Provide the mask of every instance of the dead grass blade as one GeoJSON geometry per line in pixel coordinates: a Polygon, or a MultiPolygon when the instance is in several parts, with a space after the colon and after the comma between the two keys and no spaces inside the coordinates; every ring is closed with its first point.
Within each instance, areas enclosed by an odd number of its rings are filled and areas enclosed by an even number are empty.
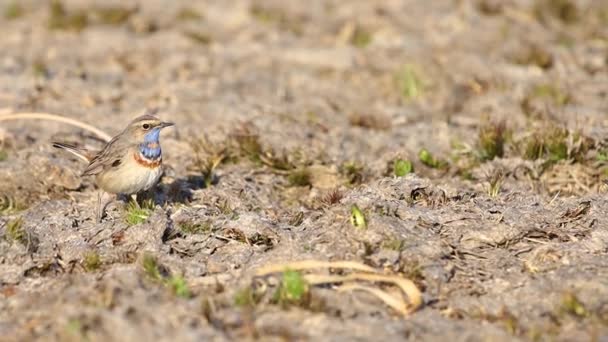
{"type": "Polygon", "coordinates": [[[108,142],[112,139],[112,136],[93,126],[71,118],[65,117],[59,115],[47,113],[12,113],[8,114],[0,114],[0,121],[17,120],[47,120],[64,123],[70,125],[86,130],[96,135],[100,138],[108,142]]]}
{"type": "Polygon", "coordinates": [[[287,269],[294,270],[306,270],[320,268],[350,269],[372,273],[378,273],[375,269],[366,265],[357,262],[349,261],[329,261],[307,260],[299,261],[264,266],[258,269],[255,274],[257,276],[263,276],[274,273],[279,273],[283,272],[287,269]]]}
{"type": "Polygon", "coordinates": [[[389,306],[404,316],[407,316],[419,308],[423,302],[421,292],[411,280],[394,275],[390,275],[380,274],[380,271],[363,264],[351,261],[326,261],[307,260],[295,262],[264,266],[257,270],[255,276],[266,276],[271,274],[284,272],[286,270],[307,270],[327,268],[344,269],[349,269],[358,271],[360,272],[343,275],[313,274],[305,274],[304,278],[310,285],[339,284],[338,291],[346,291],[361,290],[373,294],[389,306]],[[398,287],[407,297],[407,301],[401,296],[396,296],[379,288],[360,284],[359,282],[389,283],[398,287]]]}
{"type": "Polygon", "coordinates": [[[363,285],[355,284],[346,284],[338,287],[338,291],[342,292],[349,291],[359,290],[367,292],[375,296],[381,300],[386,304],[404,316],[409,315],[413,310],[408,308],[402,298],[397,298],[382,290],[378,288],[363,285]]]}
{"type": "Polygon", "coordinates": [[[422,294],[415,284],[411,280],[397,276],[389,275],[362,273],[355,273],[348,275],[321,275],[309,274],[304,277],[311,285],[320,285],[334,283],[344,283],[339,288],[340,291],[363,289],[364,286],[360,286],[352,282],[362,281],[390,283],[400,288],[408,297],[409,305],[402,297],[397,298],[385,291],[375,288],[375,291],[368,291],[375,295],[382,300],[389,306],[406,316],[417,309],[422,305],[422,294]]]}

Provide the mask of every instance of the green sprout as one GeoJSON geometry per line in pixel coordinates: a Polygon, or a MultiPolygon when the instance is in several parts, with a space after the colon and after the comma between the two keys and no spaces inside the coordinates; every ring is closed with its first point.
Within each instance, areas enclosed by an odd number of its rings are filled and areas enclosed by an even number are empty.
{"type": "Polygon", "coordinates": [[[235,294],[233,300],[235,305],[239,307],[252,307],[259,302],[260,299],[249,286],[244,288],[239,290],[235,294]]]}
{"type": "Polygon", "coordinates": [[[143,257],[142,262],[143,270],[144,268],[144,273],[151,279],[157,281],[162,280],[163,276],[161,274],[158,263],[156,259],[152,254],[146,253],[143,257]]]}
{"type": "Polygon", "coordinates": [[[206,136],[202,136],[201,138],[190,140],[190,145],[194,153],[194,165],[202,175],[206,187],[210,187],[215,179],[215,171],[218,166],[230,159],[228,148],[226,144],[216,143],[212,141],[206,136]]]}
{"type": "Polygon", "coordinates": [[[372,33],[366,30],[359,26],[357,26],[354,31],[352,36],[350,40],[350,43],[354,46],[358,48],[364,48],[369,45],[372,41],[373,38],[372,33]]]}
{"type": "Polygon", "coordinates": [[[95,8],[94,11],[101,23],[108,25],[120,25],[126,22],[136,10],[134,9],[118,7],[103,7],[99,8],[95,8]]]}
{"type": "Polygon", "coordinates": [[[382,248],[397,251],[402,251],[405,246],[405,240],[396,238],[389,238],[391,239],[383,240],[381,246],[382,248]]]}
{"type": "Polygon", "coordinates": [[[202,32],[195,31],[189,30],[191,31],[184,31],[183,34],[194,42],[203,45],[209,45],[212,41],[212,39],[210,35],[206,33],[202,32]]]}
{"type": "Polygon", "coordinates": [[[396,159],[393,166],[393,172],[396,177],[402,177],[413,172],[413,165],[410,161],[401,159],[396,159]]]}
{"type": "Polygon", "coordinates": [[[309,294],[309,286],[300,272],[292,270],[288,270],[283,273],[281,283],[274,297],[274,301],[284,306],[295,304],[296,305],[302,304],[306,299],[309,294]]]}
{"type": "Polygon", "coordinates": [[[85,270],[89,272],[95,271],[101,267],[102,263],[101,259],[98,253],[94,251],[90,251],[85,254],[82,264],[85,270]]]}
{"type": "Polygon", "coordinates": [[[27,205],[18,201],[11,196],[7,194],[8,195],[0,195],[0,216],[15,213],[19,211],[27,209],[27,205]]]}
{"type": "Polygon", "coordinates": [[[18,218],[8,222],[6,228],[6,238],[11,241],[16,241],[26,245],[28,239],[26,230],[23,225],[23,218],[18,218]]]}
{"type": "Polygon", "coordinates": [[[576,316],[581,317],[586,317],[589,313],[584,306],[580,300],[571,292],[568,292],[563,295],[561,304],[561,308],[563,312],[576,316]]]}
{"type": "Polygon", "coordinates": [[[541,133],[534,134],[525,141],[523,155],[526,159],[534,160],[544,158],[554,162],[567,159],[569,157],[568,152],[568,142],[569,132],[565,129],[556,127],[545,130],[541,133]]]}
{"type": "Polygon", "coordinates": [[[176,18],[179,20],[185,21],[190,20],[199,20],[203,18],[203,16],[197,11],[191,8],[183,8],[177,13],[176,18]]]}
{"type": "Polygon", "coordinates": [[[171,290],[174,295],[184,298],[191,298],[191,292],[186,281],[182,275],[170,275],[163,269],[154,256],[148,253],[145,253],[142,259],[142,265],[144,272],[148,278],[163,285],[171,290]]]}
{"type": "Polygon", "coordinates": [[[599,151],[598,151],[596,156],[596,160],[599,161],[604,162],[608,161],[608,151],[607,149],[603,149],[599,151]]]}
{"type": "Polygon", "coordinates": [[[88,24],[88,17],[85,12],[80,11],[73,13],[68,13],[65,9],[63,3],[59,0],[52,0],[50,3],[50,16],[49,20],[48,25],[50,29],[79,31],[83,30],[88,24]]]}
{"type": "Polygon", "coordinates": [[[537,98],[546,98],[552,100],[556,105],[562,106],[570,102],[570,96],[562,91],[557,87],[553,84],[542,84],[536,86],[532,91],[532,97],[537,98]]]}
{"type": "Polygon", "coordinates": [[[13,20],[21,17],[25,14],[25,10],[19,2],[19,1],[14,0],[7,4],[4,10],[4,18],[8,20],[13,20]]]}
{"type": "Polygon", "coordinates": [[[480,156],[481,160],[491,160],[497,157],[499,158],[503,157],[506,137],[506,130],[504,121],[497,123],[490,123],[481,127],[479,131],[479,142],[480,156]]]}
{"type": "Polygon", "coordinates": [[[188,234],[202,234],[210,232],[212,227],[210,222],[206,221],[204,222],[196,223],[188,221],[184,221],[186,222],[182,222],[178,223],[178,227],[181,232],[188,234]]]}
{"type": "Polygon", "coordinates": [[[489,182],[488,191],[488,195],[493,198],[497,197],[501,190],[504,178],[504,174],[502,170],[501,169],[497,169],[488,176],[488,184],[489,182]]]}
{"type": "Polygon", "coordinates": [[[301,169],[297,169],[290,172],[287,178],[290,185],[293,186],[307,186],[311,185],[311,174],[309,170],[305,168],[299,168],[301,169]]]}
{"type": "Polygon", "coordinates": [[[367,226],[367,224],[365,216],[361,210],[357,205],[353,205],[351,208],[351,214],[350,219],[351,223],[354,227],[359,228],[365,229],[367,226]]]}
{"type": "Polygon", "coordinates": [[[340,168],[340,172],[346,177],[349,184],[354,185],[363,182],[365,175],[365,170],[364,166],[356,162],[352,161],[349,161],[342,164],[340,168]]]}
{"type": "Polygon", "coordinates": [[[259,139],[259,135],[253,131],[249,126],[245,125],[238,129],[232,136],[236,144],[236,148],[240,155],[246,157],[256,164],[261,164],[261,156],[263,153],[263,148],[261,143],[259,139]]]}
{"type": "Polygon", "coordinates": [[[396,80],[397,86],[403,98],[407,100],[414,99],[422,95],[424,91],[424,85],[420,77],[413,66],[409,64],[406,64],[399,70],[396,76],[396,80]]]}
{"type": "Polygon", "coordinates": [[[70,335],[70,338],[77,340],[85,341],[87,340],[86,338],[85,329],[83,324],[80,320],[76,318],[71,318],[67,323],[65,327],[65,330],[68,335],[70,335]]]}
{"type": "Polygon", "coordinates": [[[432,168],[443,168],[447,166],[447,162],[443,161],[444,160],[437,159],[427,150],[423,148],[419,152],[418,156],[420,161],[425,165],[432,168]]]}
{"type": "Polygon", "coordinates": [[[167,284],[172,290],[175,295],[182,298],[190,298],[191,296],[191,292],[185,279],[181,276],[172,276],[167,280],[167,284]]]}

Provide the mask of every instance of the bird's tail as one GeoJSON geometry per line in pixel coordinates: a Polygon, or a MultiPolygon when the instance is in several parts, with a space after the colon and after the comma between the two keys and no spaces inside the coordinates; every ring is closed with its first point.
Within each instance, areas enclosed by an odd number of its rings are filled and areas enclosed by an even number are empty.
{"type": "Polygon", "coordinates": [[[90,162],[93,156],[91,152],[89,150],[72,145],[58,142],[53,142],[52,146],[56,148],[62,149],[73,154],[86,162],[90,162]]]}

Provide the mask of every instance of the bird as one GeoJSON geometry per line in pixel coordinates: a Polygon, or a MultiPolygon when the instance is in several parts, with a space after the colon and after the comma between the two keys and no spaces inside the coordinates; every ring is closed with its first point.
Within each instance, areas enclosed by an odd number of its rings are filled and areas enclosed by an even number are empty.
{"type": "Polygon", "coordinates": [[[162,121],[153,115],[156,111],[148,111],[142,115],[132,120],[123,131],[114,137],[99,151],[93,151],[62,142],[53,142],[51,146],[69,152],[88,163],[81,176],[94,176],[96,185],[103,191],[99,193],[96,218],[97,222],[101,222],[106,207],[109,203],[102,206],[103,192],[116,195],[128,195],[135,196],[140,192],[149,190],[157,183],[163,173],[162,164],[162,152],[160,142],[160,130],[174,125],[174,123],[162,121]]]}

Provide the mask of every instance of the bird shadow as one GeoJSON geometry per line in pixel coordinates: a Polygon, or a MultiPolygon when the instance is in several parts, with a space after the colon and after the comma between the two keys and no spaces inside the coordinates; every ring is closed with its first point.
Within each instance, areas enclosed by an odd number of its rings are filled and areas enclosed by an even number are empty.
{"type": "Polygon", "coordinates": [[[193,192],[196,190],[207,188],[211,185],[216,185],[219,181],[219,176],[214,175],[210,183],[208,183],[205,177],[201,175],[190,175],[183,178],[178,178],[170,183],[157,185],[153,193],[148,192],[146,195],[152,197],[146,197],[149,199],[154,199],[155,204],[161,205],[174,204],[189,204],[193,199],[193,192]]]}

